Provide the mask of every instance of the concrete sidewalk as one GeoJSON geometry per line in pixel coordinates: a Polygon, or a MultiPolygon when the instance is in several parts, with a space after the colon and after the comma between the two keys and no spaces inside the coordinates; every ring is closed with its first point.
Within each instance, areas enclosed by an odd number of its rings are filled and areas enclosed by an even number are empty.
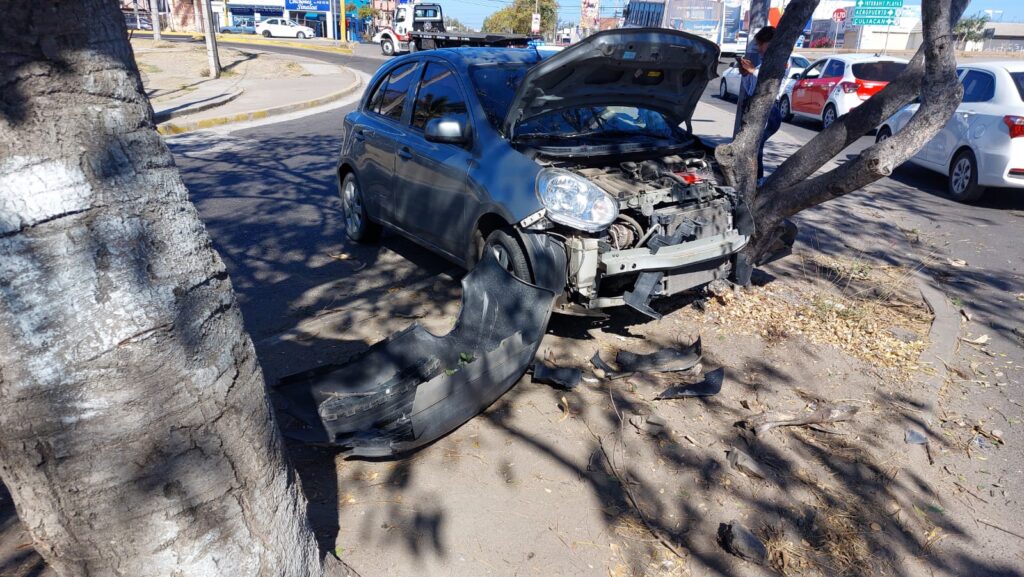
{"type": "Polygon", "coordinates": [[[244,76],[228,76],[202,82],[188,93],[176,98],[153,103],[159,132],[165,135],[178,134],[225,124],[259,119],[323,105],[340,99],[362,88],[361,76],[346,68],[310,58],[274,54],[279,58],[285,58],[302,67],[304,73],[298,77],[273,79],[251,79],[244,76]]]}

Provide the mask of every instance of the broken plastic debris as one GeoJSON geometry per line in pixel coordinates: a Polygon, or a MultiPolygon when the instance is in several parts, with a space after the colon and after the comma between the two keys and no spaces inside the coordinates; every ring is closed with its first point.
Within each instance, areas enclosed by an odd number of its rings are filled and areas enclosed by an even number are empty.
{"type": "Polygon", "coordinates": [[[463,279],[463,300],[458,319],[450,333],[437,337],[416,323],[341,365],[322,367],[282,379],[275,391],[274,399],[284,434],[304,442],[338,445],[355,456],[387,456],[417,448],[456,429],[500,397],[519,380],[534,359],[549,318],[554,297],[553,292],[525,283],[504,270],[490,253],[485,251],[485,256],[463,279]]]}
{"type": "Polygon", "coordinates": [[[734,520],[729,523],[720,524],[718,532],[719,542],[726,551],[743,559],[761,565],[766,562],[768,553],[765,544],[749,530],[738,522],[734,520]]]}
{"type": "Polygon", "coordinates": [[[694,343],[682,349],[672,348],[663,349],[650,354],[643,355],[625,351],[619,351],[616,356],[616,363],[623,372],[641,372],[645,371],[668,372],[681,371],[690,369],[700,361],[702,353],[702,347],[700,337],[694,343]]]}
{"type": "Polygon", "coordinates": [[[572,390],[578,386],[582,378],[582,372],[579,368],[565,367],[554,367],[541,361],[536,361],[532,368],[532,380],[536,382],[540,382],[552,385],[565,390],[572,390]]]}
{"type": "Polygon", "coordinates": [[[913,429],[908,429],[905,433],[905,443],[910,444],[922,445],[927,443],[928,439],[921,433],[913,429]]]}
{"type": "Polygon", "coordinates": [[[628,372],[621,372],[614,369],[605,362],[600,356],[600,352],[598,350],[590,359],[591,364],[597,369],[601,371],[602,375],[598,375],[605,379],[614,380],[629,376],[634,373],[628,372]]]}
{"type": "Polygon", "coordinates": [[[716,395],[721,391],[725,375],[724,368],[720,368],[713,371],[705,373],[703,381],[697,383],[677,386],[672,387],[664,391],[656,397],[656,400],[666,400],[690,397],[703,397],[716,395]]]}

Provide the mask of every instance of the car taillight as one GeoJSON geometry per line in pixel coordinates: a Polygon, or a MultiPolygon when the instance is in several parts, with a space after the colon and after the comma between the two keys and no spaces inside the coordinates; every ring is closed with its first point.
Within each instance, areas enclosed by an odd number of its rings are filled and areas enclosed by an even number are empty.
{"type": "Polygon", "coordinates": [[[854,93],[858,92],[859,84],[855,82],[844,81],[839,84],[840,89],[844,92],[848,94],[854,93]]]}
{"type": "Polygon", "coordinates": [[[1024,136],[1024,117],[1018,116],[1008,115],[1003,117],[1004,123],[1008,126],[1010,138],[1014,138],[1024,136]]]}

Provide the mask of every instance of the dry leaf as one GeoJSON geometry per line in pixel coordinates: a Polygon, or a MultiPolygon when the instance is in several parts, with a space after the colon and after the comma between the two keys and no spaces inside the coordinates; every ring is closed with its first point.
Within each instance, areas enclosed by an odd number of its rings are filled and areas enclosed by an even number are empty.
{"type": "Polygon", "coordinates": [[[973,339],[969,339],[961,336],[961,340],[966,343],[976,345],[983,345],[987,343],[990,339],[989,335],[985,334],[973,339]]]}
{"type": "Polygon", "coordinates": [[[967,266],[967,262],[962,259],[947,259],[947,263],[955,267],[963,267],[967,266]]]}

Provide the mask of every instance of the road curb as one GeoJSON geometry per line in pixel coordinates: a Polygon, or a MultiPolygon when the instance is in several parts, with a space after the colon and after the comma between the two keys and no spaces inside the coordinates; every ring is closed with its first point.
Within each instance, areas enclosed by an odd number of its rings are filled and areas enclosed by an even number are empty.
{"type": "Polygon", "coordinates": [[[202,104],[192,107],[165,110],[158,112],[154,110],[154,119],[158,124],[163,123],[174,118],[202,112],[230,102],[245,92],[242,88],[216,97],[202,104]]]}
{"type": "Polygon", "coordinates": [[[937,406],[937,395],[944,385],[948,375],[947,362],[951,362],[956,350],[960,333],[960,314],[946,296],[934,284],[934,280],[923,271],[919,270],[914,273],[914,278],[925,302],[933,313],[933,319],[929,332],[929,345],[920,358],[922,363],[932,366],[933,370],[923,381],[936,396],[934,401],[926,408],[929,422],[934,422],[937,406]]]}
{"type": "Polygon", "coordinates": [[[319,98],[262,109],[180,123],[167,122],[159,125],[157,129],[160,134],[166,136],[176,135],[233,123],[253,121],[316,107],[339,100],[362,88],[363,80],[361,76],[352,72],[354,79],[351,85],[341,90],[319,98]]]}
{"type": "MultiPolygon", "coordinates": [[[[252,44],[252,45],[281,46],[316,51],[349,55],[353,55],[353,49],[349,47],[337,46],[324,46],[298,41],[267,39],[258,35],[224,34],[216,34],[218,42],[252,44]]],[[[203,34],[191,33],[176,33],[162,32],[162,36],[167,36],[179,38],[190,38],[197,41],[202,41],[206,38],[203,34]]],[[[133,31],[133,37],[138,36],[152,38],[152,32],[144,31],[133,31]]]]}

